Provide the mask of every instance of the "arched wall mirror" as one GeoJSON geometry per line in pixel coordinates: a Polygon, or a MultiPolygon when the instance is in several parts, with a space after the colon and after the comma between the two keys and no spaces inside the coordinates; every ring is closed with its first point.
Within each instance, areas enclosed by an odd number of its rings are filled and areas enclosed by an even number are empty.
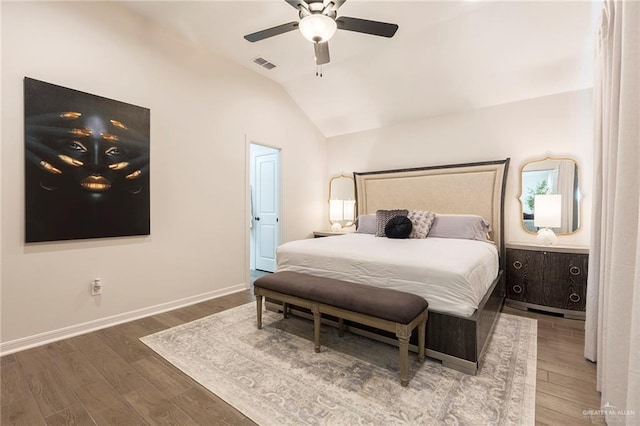
{"type": "Polygon", "coordinates": [[[329,191],[329,220],[332,225],[339,225],[339,227],[351,226],[355,219],[355,186],[353,177],[341,175],[335,177],[330,180],[329,191]]]}
{"type": "Polygon", "coordinates": [[[558,158],[548,157],[543,159],[527,162],[522,166],[520,175],[521,179],[521,192],[519,196],[522,209],[522,225],[526,232],[535,233],[540,229],[535,224],[535,201],[536,195],[560,194],[560,215],[559,220],[560,226],[552,228],[555,233],[561,235],[574,233],[579,229],[581,221],[580,214],[580,202],[581,196],[579,188],[579,170],[577,162],[570,158],[558,158]]]}

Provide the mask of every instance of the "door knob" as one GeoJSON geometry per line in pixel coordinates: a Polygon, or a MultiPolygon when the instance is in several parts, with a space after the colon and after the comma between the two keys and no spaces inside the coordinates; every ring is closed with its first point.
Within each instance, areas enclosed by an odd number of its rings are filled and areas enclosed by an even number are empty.
{"type": "Polygon", "coordinates": [[[257,221],[260,221],[260,217],[255,217],[256,222],[257,221]]]}

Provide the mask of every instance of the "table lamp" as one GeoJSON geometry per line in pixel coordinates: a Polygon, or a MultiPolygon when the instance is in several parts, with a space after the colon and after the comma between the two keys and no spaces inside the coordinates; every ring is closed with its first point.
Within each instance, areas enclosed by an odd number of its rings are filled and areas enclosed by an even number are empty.
{"type": "Polygon", "coordinates": [[[535,195],[534,208],[534,226],[539,227],[537,235],[537,239],[540,244],[547,245],[551,245],[556,242],[557,237],[551,228],[559,228],[561,225],[561,194],[546,194],[544,195],[535,195]]]}

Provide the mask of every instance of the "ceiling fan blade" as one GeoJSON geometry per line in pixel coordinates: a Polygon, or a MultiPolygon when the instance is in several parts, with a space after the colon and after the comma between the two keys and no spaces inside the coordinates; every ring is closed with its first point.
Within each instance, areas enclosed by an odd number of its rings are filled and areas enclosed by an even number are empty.
{"type": "Polygon", "coordinates": [[[399,27],[395,24],[386,23],[377,21],[372,21],[363,19],[347,17],[341,17],[336,20],[338,29],[352,31],[390,38],[394,36],[399,27]]]}
{"type": "Polygon", "coordinates": [[[262,40],[271,37],[297,29],[299,24],[296,20],[291,22],[274,27],[243,36],[247,41],[254,42],[262,40]]]}
{"type": "Polygon", "coordinates": [[[330,58],[328,42],[322,43],[314,43],[314,50],[316,62],[317,65],[322,65],[330,62],[330,58]]]}

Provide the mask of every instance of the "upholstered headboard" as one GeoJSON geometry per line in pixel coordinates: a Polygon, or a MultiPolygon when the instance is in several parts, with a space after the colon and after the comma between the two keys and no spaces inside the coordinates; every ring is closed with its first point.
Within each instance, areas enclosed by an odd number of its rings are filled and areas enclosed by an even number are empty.
{"type": "Polygon", "coordinates": [[[490,222],[493,230],[491,236],[498,247],[501,257],[501,265],[504,261],[504,193],[509,162],[509,158],[504,160],[392,170],[365,172],[354,172],[356,187],[356,198],[358,215],[374,213],[380,209],[403,209],[428,210],[443,214],[478,214],[490,222]]]}

